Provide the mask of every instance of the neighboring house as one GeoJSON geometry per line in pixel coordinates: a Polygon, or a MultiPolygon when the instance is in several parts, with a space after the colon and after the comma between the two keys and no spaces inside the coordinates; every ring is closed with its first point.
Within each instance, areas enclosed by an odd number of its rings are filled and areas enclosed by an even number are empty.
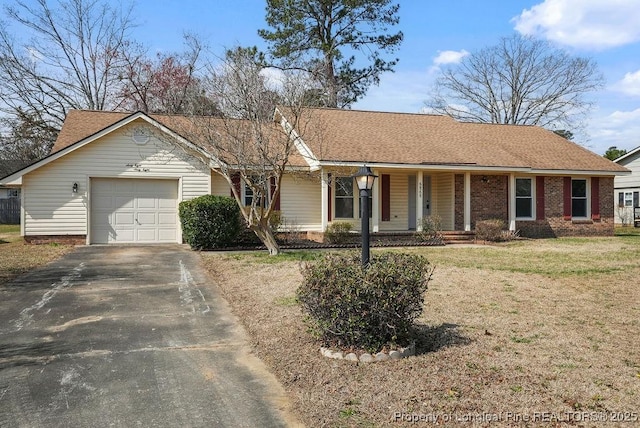
{"type": "Polygon", "coordinates": [[[614,181],[615,222],[621,224],[630,225],[634,223],[634,208],[640,207],[640,147],[637,147],[624,155],[614,160],[615,163],[627,168],[631,171],[630,175],[616,177],[614,181]]]}
{"type": "MultiPolygon", "coordinates": [[[[480,219],[502,218],[510,229],[531,237],[612,235],[614,222],[613,177],[629,173],[627,169],[551,132],[538,127],[464,123],[443,116],[326,109],[312,109],[308,116],[323,128],[323,133],[296,137],[297,154],[291,160],[298,173],[284,175],[278,204],[286,224],[295,224],[296,231],[322,233],[333,220],[351,221],[358,230],[359,199],[352,175],[365,162],[377,175],[371,199],[373,232],[404,232],[420,228],[420,218],[438,214],[446,231],[472,231],[480,219]]],[[[0,185],[22,186],[22,234],[28,242],[60,238],[83,243],[183,242],[176,208],[179,202],[204,194],[230,195],[229,183],[215,172],[216,162],[207,152],[205,144],[184,139],[176,129],[182,117],[90,111],[70,111],[50,156],[1,180],[0,185]]],[[[276,109],[274,126],[288,126],[286,114],[276,109]]]]}
{"type": "MultiPolygon", "coordinates": [[[[19,224],[20,220],[20,187],[5,187],[0,185],[0,224],[19,224]]],[[[0,159],[0,177],[5,177],[26,166],[29,162],[17,160],[12,160],[0,159]]]]}
{"type": "MultiPolygon", "coordinates": [[[[0,178],[5,177],[23,168],[29,164],[29,162],[18,160],[14,160],[0,159],[0,178]]],[[[10,188],[0,185],[0,199],[20,198],[20,188],[10,188]]]]}

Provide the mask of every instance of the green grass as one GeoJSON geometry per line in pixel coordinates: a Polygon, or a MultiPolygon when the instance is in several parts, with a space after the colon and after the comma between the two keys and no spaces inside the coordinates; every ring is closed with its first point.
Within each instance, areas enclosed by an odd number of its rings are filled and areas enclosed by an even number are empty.
{"type": "MultiPolygon", "coordinates": [[[[498,245],[459,246],[453,245],[442,247],[410,247],[389,249],[372,248],[372,256],[382,251],[400,251],[424,255],[434,267],[441,266],[484,269],[518,273],[543,275],[552,278],[603,276],[623,272],[635,267],[640,259],[640,240],[635,236],[620,235],[613,237],[586,237],[515,241],[498,245]]],[[[272,264],[293,261],[311,261],[319,259],[327,251],[323,250],[295,250],[285,251],[274,257],[264,251],[232,253],[229,257],[251,263],[272,264]]]]}
{"type": "Polygon", "coordinates": [[[620,226],[617,226],[614,231],[615,236],[640,236],[640,227],[636,228],[637,227],[628,226],[624,227],[620,226]]]}
{"type": "Polygon", "coordinates": [[[235,253],[228,256],[236,260],[242,260],[246,262],[252,262],[264,264],[276,264],[284,262],[297,261],[311,261],[319,259],[324,254],[324,250],[293,250],[289,251],[282,251],[278,256],[271,256],[265,251],[256,251],[235,253]]]}
{"type": "Polygon", "coordinates": [[[0,233],[20,233],[20,225],[16,225],[0,224],[0,233]]]}
{"type": "Polygon", "coordinates": [[[445,247],[405,248],[401,251],[416,252],[426,256],[434,266],[444,266],[485,269],[530,274],[538,274],[554,278],[573,277],[581,277],[593,275],[607,275],[625,271],[636,266],[640,257],[640,239],[622,236],[607,238],[566,238],[520,241],[494,246],[458,247],[454,245],[445,247]]]}

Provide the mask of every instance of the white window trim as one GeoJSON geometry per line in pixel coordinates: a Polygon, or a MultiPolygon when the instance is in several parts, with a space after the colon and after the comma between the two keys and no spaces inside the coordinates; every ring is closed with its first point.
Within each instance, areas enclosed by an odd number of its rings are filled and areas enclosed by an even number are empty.
{"type": "Polygon", "coordinates": [[[571,177],[572,183],[574,179],[575,180],[584,180],[586,183],[586,217],[581,217],[573,216],[573,194],[571,190],[572,217],[572,220],[591,220],[591,183],[590,178],[580,177],[571,177]]]}
{"type": "Polygon", "coordinates": [[[357,218],[355,214],[359,212],[359,197],[356,197],[357,186],[353,177],[347,176],[334,176],[334,182],[332,198],[333,199],[332,210],[332,215],[333,219],[340,220],[354,220],[357,218]],[[352,188],[353,192],[351,197],[353,201],[352,205],[353,209],[352,216],[350,217],[338,217],[336,214],[336,203],[337,199],[349,199],[346,197],[339,197],[337,194],[337,186],[336,184],[338,179],[342,179],[344,178],[352,178],[352,188]]]}
{"type": "MultiPolygon", "coordinates": [[[[248,189],[250,192],[251,188],[248,185],[244,180],[242,180],[241,193],[241,199],[245,207],[246,206],[250,206],[251,204],[252,203],[247,204],[247,200],[246,199],[248,195],[247,193],[248,189]]],[[[271,198],[271,192],[269,188],[269,191],[267,195],[266,194],[266,198],[267,206],[269,202],[270,204],[271,198]]],[[[253,194],[251,196],[253,199],[253,194]]]]}
{"type": "Polygon", "coordinates": [[[633,191],[624,191],[623,194],[623,199],[624,207],[633,207],[633,191]],[[630,196],[629,200],[627,199],[627,195],[629,195],[630,196]],[[629,204],[626,203],[629,202],[629,204]]]}
{"type": "MultiPolygon", "coordinates": [[[[526,179],[530,180],[531,184],[531,217],[519,217],[516,215],[515,219],[518,221],[536,221],[536,203],[537,205],[536,196],[536,178],[527,176],[516,176],[514,180],[522,179],[526,179]]],[[[513,198],[514,208],[518,198],[516,194],[515,187],[514,189],[514,194],[513,198]]]]}

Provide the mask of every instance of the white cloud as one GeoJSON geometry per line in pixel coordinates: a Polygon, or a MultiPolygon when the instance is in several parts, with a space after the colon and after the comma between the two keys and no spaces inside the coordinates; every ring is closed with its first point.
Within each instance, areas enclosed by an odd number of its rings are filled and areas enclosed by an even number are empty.
{"type": "Polygon", "coordinates": [[[640,145],[640,108],[629,111],[614,111],[606,116],[594,118],[590,123],[588,130],[591,140],[591,149],[597,153],[602,154],[611,146],[615,146],[622,149],[630,150],[640,145]]]}
{"type": "Polygon", "coordinates": [[[515,24],[515,29],[522,34],[541,37],[568,46],[599,50],[629,44],[640,40],[640,7],[638,0],[545,0],[530,9],[526,9],[518,16],[511,19],[515,24]]]}
{"type": "Polygon", "coordinates": [[[626,94],[636,96],[640,96],[640,69],[639,71],[626,73],[624,77],[621,81],[614,85],[614,89],[626,94]]]}
{"type": "Polygon", "coordinates": [[[444,51],[439,51],[438,55],[434,59],[434,64],[438,66],[448,64],[455,64],[460,62],[465,56],[469,55],[469,52],[464,49],[460,51],[454,51],[450,50],[444,51]]]}
{"type": "Polygon", "coordinates": [[[433,76],[428,72],[406,71],[397,71],[394,73],[385,73],[381,78],[379,86],[372,86],[367,92],[366,96],[351,107],[355,109],[381,111],[415,113],[420,111],[428,97],[430,89],[433,83],[433,76]]]}

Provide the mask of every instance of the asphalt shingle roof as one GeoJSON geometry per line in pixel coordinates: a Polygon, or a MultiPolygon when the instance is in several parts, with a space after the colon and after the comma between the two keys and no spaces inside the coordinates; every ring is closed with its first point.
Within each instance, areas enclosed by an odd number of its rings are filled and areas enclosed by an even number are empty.
{"type": "MultiPolygon", "coordinates": [[[[462,123],[446,116],[331,109],[309,109],[307,120],[322,127],[323,132],[300,136],[320,162],[357,162],[420,165],[471,165],[479,167],[530,168],[538,170],[561,170],[607,172],[623,172],[627,169],[551,132],[539,127],[532,126],[462,123]]],[[[55,152],[84,139],[128,117],[129,113],[71,110],[51,152],[55,152]]],[[[179,131],[187,119],[177,116],[152,114],[150,117],[185,137],[185,133],[179,131]]],[[[302,165],[302,158],[296,155],[294,164],[302,165]]],[[[206,149],[206,144],[193,142],[206,149]]]]}

